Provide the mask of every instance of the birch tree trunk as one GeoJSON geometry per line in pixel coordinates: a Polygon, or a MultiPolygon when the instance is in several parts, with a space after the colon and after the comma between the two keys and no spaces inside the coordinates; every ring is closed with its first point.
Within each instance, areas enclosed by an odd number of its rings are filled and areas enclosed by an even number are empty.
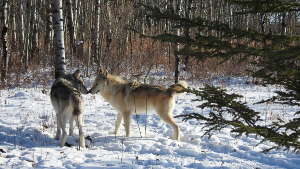
{"type": "Polygon", "coordinates": [[[66,70],[65,55],[64,35],[63,22],[63,17],[62,0],[54,0],[52,1],[53,13],[53,19],[54,39],[55,61],[54,59],[55,75],[55,77],[56,79],[65,75],[66,70]]]}
{"type": "Polygon", "coordinates": [[[23,58],[25,53],[24,52],[24,37],[25,37],[24,33],[25,35],[24,31],[25,33],[24,26],[24,2],[22,1],[18,1],[19,17],[18,24],[18,28],[17,32],[19,32],[18,34],[19,50],[20,50],[22,63],[24,64],[23,62],[23,58]]]}
{"type": "Polygon", "coordinates": [[[287,34],[287,30],[286,17],[286,13],[284,13],[282,14],[281,25],[281,35],[286,35],[287,34]]]}
{"type": "Polygon", "coordinates": [[[1,3],[1,17],[0,21],[2,22],[1,29],[1,35],[0,40],[2,43],[2,51],[1,76],[1,81],[4,82],[6,78],[8,70],[8,62],[9,60],[7,48],[7,36],[8,28],[7,24],[8,8],[8,1],[6,0],[2,0],[1,3]]]}
{"type": "Polygon", "coordinates": [[[100,60],[98,55],[99,53],[99,28],[100,12],[100,0],[95,0],[95,15],[96,13],[94,24],[94,28],[92,34],[92,58],[93,58],[95,63],[98,65],[100,64],[100,60]]]}
{"type": "MultiPolygon", "coordinates": [[[[180,47],[179,44],[176,44],[174,48],[175,64],[174,77],[175,83],[178,83],[179,79],[180,72],[179,69],[180,59],[178,53],[180,47]]],[[[173,1],[173,5],[174,11],[176,11],[179,15],[182,13],[180,13],[182,6],[181,8],[182,2],[181,4],[182,0],[175,0],[173,1]]],[[[176,32],[177,36],[180,36],[181,35],[181,31],[180,28],[177,28],[176,32]]]]}

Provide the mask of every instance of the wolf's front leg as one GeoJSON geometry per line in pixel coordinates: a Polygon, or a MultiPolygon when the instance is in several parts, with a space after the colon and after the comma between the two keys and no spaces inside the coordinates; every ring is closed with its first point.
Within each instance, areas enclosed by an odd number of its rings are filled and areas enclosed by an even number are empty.
{"type": "Polygon", "coordinates": [[[73,133],[74,127],[73,123],[75,119],[75,116],[74,116],[70,119],[69,124],[69,136],[73,136],[73,133]]]}
{"type": "Polygon", "coordinates": [[[163,108],[162,110],[158,110],[157,112],[159,116],[160,116],[163,121],[164,121],[173,128],[173,135],[172,139],[179,141],[180,139],[180,131],[179,127],[176,123],[172,117],[172,113],[169,113],[169,111],[163,111],[163,108]]]}
{"type": "Polygon", "coordinates": [[[130,115],[132,115],[128,112],[124,112],[126,113],[123,113],[124,124],[125,124],[126,137],[130,137],[130,127],[131,119],[130,115]]]}
{"type": "Polygon", "coordinates": [[[113,133],[113,134],[117,135],[119,129],[123,116],[121,112],[119,112],[117,116],[117,118],[115,124],[115,129],[113,133]]]}

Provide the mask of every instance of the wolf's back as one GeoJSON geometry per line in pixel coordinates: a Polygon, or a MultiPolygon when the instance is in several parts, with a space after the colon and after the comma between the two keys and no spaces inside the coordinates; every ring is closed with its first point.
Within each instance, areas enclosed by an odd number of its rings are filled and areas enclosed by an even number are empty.
{"type": "Polygon", "coordinates": [[[55,81],[52,86],[51,89],[50,95],[52,104],[55,107],[57,107],[57,109],[62,110],[67,106],[71,105],[72,106],[74,110],[73,114],[76,115],[80,114],[80,105],[82,101],[81,95],[79,91],[72,86],[72,83],[65,79],[60,78],[56,80],[55,81]]]}

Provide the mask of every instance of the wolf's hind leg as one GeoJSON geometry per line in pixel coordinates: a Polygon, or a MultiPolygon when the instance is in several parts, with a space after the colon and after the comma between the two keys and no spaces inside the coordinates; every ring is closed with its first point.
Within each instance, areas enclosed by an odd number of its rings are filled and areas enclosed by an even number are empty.
{"type": "Polygon", "coordinates": [[[73,123],[75,119],[75,116],[74,116],[70,119],[69,124],[69,136],[73,136],[73,133],[74,127],[73,123]]]}
{"type": "Polygon", "coordinates": [[[67,140],[67,136],[68,138],[67,134],[66,127],[67,120],[65,116],[62,116],[61,122],[62,136],[61,140],[60,145],[62,148],[64,146],[67,140]]]}
{"type": "Polygon", "coordinates": [[[60,113],[56,113],[56,119],[57,127],[55,139],[58,140],[60,139],[61,133],[61,114],[60,113]]]}

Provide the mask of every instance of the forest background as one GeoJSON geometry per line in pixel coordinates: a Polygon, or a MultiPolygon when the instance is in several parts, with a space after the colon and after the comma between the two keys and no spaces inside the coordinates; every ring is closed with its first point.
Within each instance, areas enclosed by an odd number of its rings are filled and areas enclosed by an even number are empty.
{"type": "MultiPolygon", "coordinates": [[[[87,75],[96,69],[99,64],[103,65],[113,73],[119,74],[120,72],[138,77],[146,74],[152,69],[163,68],[170,79],[178,79],[179,72],[184,71],[181,78],[187,80],[197,80],[210,79],[222,76],[239,76],[248,74],[247,69],[254,68],[249,62],[254,61],[253,57],[245,59],[242,53],[232,53],[225,59],[215,51],[226,50],[224,44],[213,44],[215,38],[222,38],[222,33],[212,27],[202,27],[182,26],[179,21],[175,21],[170,18],[157,19],[157,16],[151,14],[151,6],[168,13],[169,17],[174,16],[178,18],[196,19],[200,18],[211,22],[227,24],[229,29],[236,29],[256,31],[263,34],[298,35],[299,29],[297,20],[298,16],[297,10],[283,10],[276,12],[249,11],[239,4],[225,0],[201,0],[197,1],[189,0],[167,0],[159,1],[153,0],[149,1],[109,0],[63,0],[62,4],[65,36],[64,37],[66,61],[67,65],[84,69],[87,75]],[[203,36],[203,45],[200,53],[177,54],[179,50],[190,48],[192,44],[180,44],[180,41],[198,36],[203,36]],[[144,38],[162,34],[172,34],[184,37],[175,43],[158,40],[154,38],[144,38]],[[211,43],[209,49],[204,42],[211,43]],[[207,58],[208,53],[213,56],[207,58]]],[[[54,63],[54,35],[52,18],[53,10],[50,0],[32,0],[28,1],[10,0],[2,0],[1,21],[1,48],[0,52],[1,66],[1,87],[21,85],[21,83],[30,83],[33,77],[21,77],[27,72],[32,72],[32,76],[37,76],[43,68],[51,68],[54,63]],[[7,54],[4,58],[3,49],[4,38],[6,39],[7,54]],[[7,33],[4,37],[4,24],[8,28],[7,33]]],[[[262,43],[240,37],[230,37],[225,40],[233,45],[242,44],[254,48],[262,45],[262,43]]],[[[42,77],[33,79],[43,81],[42,77]]],[[[262,1],[258,1],[261,6],[262,1]]]]}

